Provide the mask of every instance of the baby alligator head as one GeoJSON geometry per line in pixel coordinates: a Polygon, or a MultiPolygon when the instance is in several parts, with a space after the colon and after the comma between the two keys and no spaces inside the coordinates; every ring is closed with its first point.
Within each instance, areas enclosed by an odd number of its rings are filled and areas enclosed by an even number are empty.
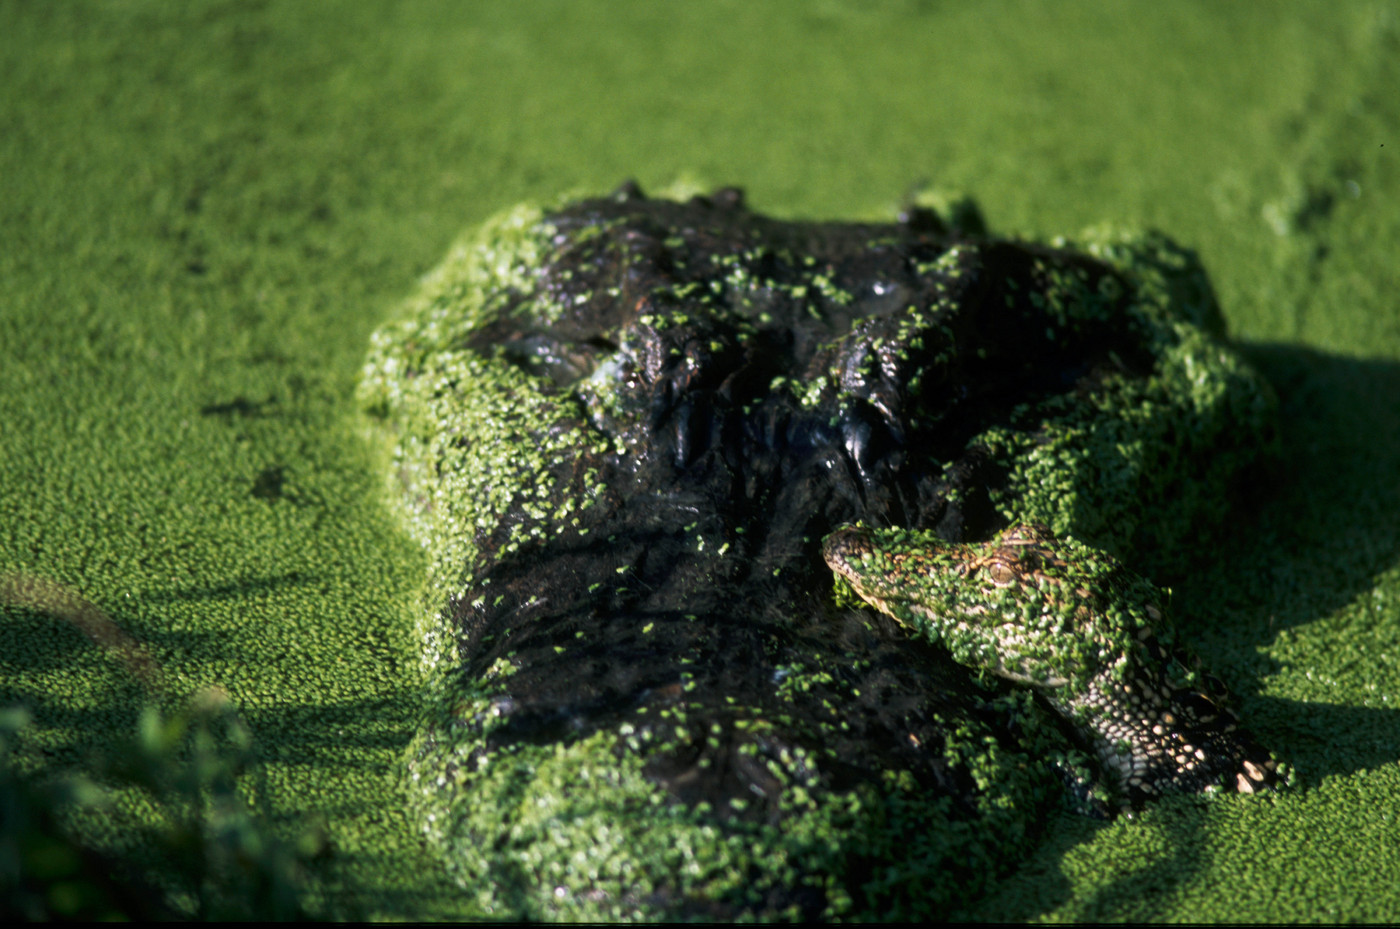
{"type": "Polygon", "coordinates": [[[1104,554],[1079,543],[1058,539],[1040,527],[1021,525],[1007,529],[986,544],[952,545],[927,532],[842,527],[824,539],[823,554],[829,566],[869,604],[896,619],[914,634],[943,644],[960,663],[1033,687],[1090,742],[1107,777],[1127,804],[1135,806],[1164,792],[1226,789],[1248,794],[1279,782],[1278,764],[1239,727],[1237,717],[1220,703],[1225,688],[1173,652],[1157,588],[1104,554]]]}

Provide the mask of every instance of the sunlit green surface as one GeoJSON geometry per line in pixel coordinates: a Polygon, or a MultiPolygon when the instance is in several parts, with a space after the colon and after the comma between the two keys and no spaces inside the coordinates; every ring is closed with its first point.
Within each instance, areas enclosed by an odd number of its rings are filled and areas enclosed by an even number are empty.
{"type": "MultiPolygon", "coordinates": [[[[1400,7],[1393,3],[1236,4],[814,3],[800,7],[736,3],[0,3],[0,574],[51,579],[99,607],[160,661],[170,690],[222,685],[253,729],[262,766],[247,788],[277,816],[324,815],[334,852],[313,867],[313,909],[326,915],[469,916],[405,817],[395,778],[418,717],[413,609],[425,564],[378,500],[380,482],[351,397],[369,337],[463,228],[516,201],[611,188],[630,175],[651,189],[681,178],[745,186],[759,211],[820,218],[886,215],[920,181],[975,194],[994,229],[1047,237],[1098,222],[1158,227],[1202,254],[1233,332],[1280,393],[1285,451],[1277,480],[1219,548],[1218,570],[1177,585],[1176,603],[1197,646],[1240,695],[1245,717],[1300,773],[1300,789],[1276,799],[1165,802],[1133,821],[1058,820],[1038,853],[966,917],[1058,919],[1400,919],[1400,301],[1400,96],[1400,7]]],[[[43,612],[7,608],[0,630],[0,702],[25,701],[37,720],[20,752],[26,771],[58,769],[134,727],[140,686],[114,658],[43,612]]],[[[97,844],[120,849],[128,832],[119,818],[84,823],[97,844]]]]}

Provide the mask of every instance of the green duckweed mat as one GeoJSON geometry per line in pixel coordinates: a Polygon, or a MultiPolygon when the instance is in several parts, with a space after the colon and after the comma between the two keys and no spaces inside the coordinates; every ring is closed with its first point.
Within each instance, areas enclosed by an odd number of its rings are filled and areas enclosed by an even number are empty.
{"type": "Polygon", "coordinates": [[[886,217],[920,184],[972,193],[995,230],[1045,238],[1100,222],[1161,229],[1203,256],[1235,338],[1280,394],[1284,452],[1277,473],[1213,549],[1212,565],[1174,591],[1190,639],[1237,693],[1244,717],[1300,775],[1296,789],[1272,798],[1175,799],[1109,823],[1061,815],[1031,859],[960,917],[1001,920],[1400,920],[1400,119],[1400,4],[1389,2],[1244,3],[814,2],[808,4],[592,2],[4,2],[0,9],[0,707],[25,706],[29,725],[9,724],[10,765],[31,792],[81,771],[110,786],[109,802],[64,813],[65,833],[113,860],[156,861],[152,825],[172,816],[96,762],[138,730],[145,701],[174,709],[211,686],[237,714],[244,764],[232,792],[288,843],[300,837],[299,911],[328,918],[470,918],[472,897],[449,884],[405,813],[397,777],[420,713],[414,614],[425,561],[391,518],[352,394],[369,338],[462,229],[517,201],[608,190],[630,176],[651,190],[678,180],[745,186],[755,209],[787,217],[886,217]]]}

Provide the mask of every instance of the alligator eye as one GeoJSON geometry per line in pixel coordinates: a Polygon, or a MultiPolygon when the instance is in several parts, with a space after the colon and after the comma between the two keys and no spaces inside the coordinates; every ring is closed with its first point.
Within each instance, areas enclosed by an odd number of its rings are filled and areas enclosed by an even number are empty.
{"type": "Polygon", "coordinates": [[[990,578],[995,585],[999,587],[1006,587],[1012,584],[1015,580],[1015,572],[1006,564],[1002,562],[991,562],[988,567],[988,573],[990,578]]]}

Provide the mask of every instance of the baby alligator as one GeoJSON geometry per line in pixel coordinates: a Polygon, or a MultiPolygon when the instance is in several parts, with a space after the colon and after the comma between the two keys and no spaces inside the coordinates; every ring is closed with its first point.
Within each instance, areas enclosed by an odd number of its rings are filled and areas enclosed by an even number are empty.
{"type": "Polygon", "coordinates": [[[1220,682],[1188,665],[1172,647],[1157,588],[1104,554],[1072,541],[1057,539],[1041,527],[1017,524],[984,544],[948,544],[929,532],[842,527],[825,538],[823,552],[828,565],[864,600],[919,636],[943,643],[958,662],[1036,688],[1091,746],[1122,805],[1136,806],[1167,791],[1203,792],[1221,787],[1248,794],[1275,785],[1281,778],[1278,764],[1239,727],[1237,717],[1219,702],[1225,691],[1220,682]]]}

